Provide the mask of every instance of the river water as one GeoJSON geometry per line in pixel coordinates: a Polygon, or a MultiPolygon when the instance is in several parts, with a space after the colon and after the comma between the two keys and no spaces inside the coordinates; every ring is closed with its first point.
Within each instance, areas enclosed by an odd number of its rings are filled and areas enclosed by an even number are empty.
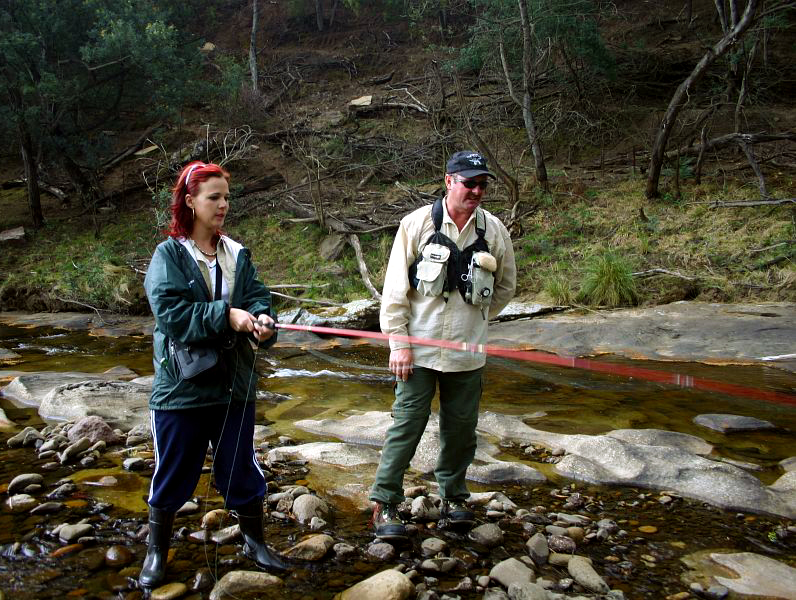
{"type": "MultiPolygon", "coordinates": [[[[656,428],[697,435],[715,446],[716,456],[760,465],[756,474],[767,485],[781,475],[777,462],[796,454],[796,406],[750,400],[576,370],[490,358],[486,375],[482,410],[522,416],[531,427],[554,432],[596,434],[619,428],[656,428]],[[731,413],[773,421],[779,430],[727,436],[696,425],[691,420],[701,413],[731,413]]],[[[385,348],[355,341],[328,339],[282,332],[279,345],[258,357],[261,399],[257,414],[262,423],[267,420],[278,434],[290,436],[298,443],[323,439],[293,427],[299,419],[343,418],[361,411],[388,410],[393,397],[385,348]]],[[[134,598],[140,591],[111,591],[115,570],[102,563],[95,548],[58,560],[49,557],[56,544],[48,542],[42,518],[9,514],[0,511],[0,547],[22,539],[30,540],[24,558],[0,559],[0,591],[12,597],[62,597],[67,593],[86,598],[134,598]]],[[[66,371],[97,373],[122,365],[144,376],[152,373],[150,337],[144,336],[99,337],[80,331],[0,325],[0,346],[21,356],[0,366],[0,386],[8,382],[17,372],[66,371]]],[[[624,515],[628,505],[637,506],[639,490],[578,487],[612,502],[618,512],[612,517],[629,522],[659,522],[669,537],[660,544],[688,541],[688,551],[712,547],[748,547],[748,537],[763,538],[782,521],[758,516],[739,517],[696,503],[683,502],[680,514],[663,513],[657,503],[643,502],[645,514],[624,515]]],[[[115,505],[107,514],[115,520],[120,539],[131,545],[140,561],[144,546],[130,539],[144,518],[148,477],[120,471],[121,458],[106,457],[94,468],[75,472],[70,466],[46,476],[49,484],[69,475],[79,484],[85,502],[72,508],[75,516],[89,516],[97,502],[115,505]],[[117,476],[118,485],[110,489],[93,484],[109,472],[117,476]]],[[[330,562],[290,577],[284,598],[327,598],[384,566],[363,561],[343,565],[330,562]]],[[[723,367],[689,364],[643,362],[642,366],[792,394],[796,386],[795,375],[767,367],[723,367]]],[[[545,473],[551,480],[532,489],[508,486],[503,490],[519,504],[537,495],[544,499],[569,482],[556,475],[549,463],[535,462],[516,448],[507,448],[498,458],[523,461],[545,473]]],[[[295,475],[321,494],[342,483],[370,483],[374,469],[347,471],[312,467],[295,475]]],[[[677,575],[660,571],[624,579],[618,573],[613,583],[635,598],[676,590],[677,575]]],[[[36,472],[39,462],[31,449],[7,450],[4,444],[10,433],[0,431],[0,485],[8,483],[17,473],[36,472]]],[[[335,524],[337,536],[355,545],[368,543],[367,520],[360,512],[340,510],[335,524]]],[[[17,425],[43,426],[34,408],[15,406],[0,395],[0,406],[17,425]]],[[[194,543],[174,568],[187,581],[206,562],[194,543]]],[[[307,532],[292,523],[266,529],[270,538],[280,549],[307,532]]],[[[680,545],[660,551],[660,565],[673,564],[682,572],[680,545]]],[[[209,499],[202,509],[215,507],[218,497],[209,499]]],[[[197,492],[209,487],[204,477],[197,492]]],[[[495,488],[470,485],[476,491],[495,488]]],[[[537,499],[531,504],[551,504],[537,499]]]]}

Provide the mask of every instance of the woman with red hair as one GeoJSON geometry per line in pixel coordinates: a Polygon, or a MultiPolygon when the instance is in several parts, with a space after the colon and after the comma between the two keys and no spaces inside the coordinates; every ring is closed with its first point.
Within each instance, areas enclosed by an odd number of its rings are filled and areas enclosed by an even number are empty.
{"type": "Polygon", "coordinates": [[[149,406],[156,462],[149,494],[149,543],[139,581],[143,587],[154,587],[163,581],[175,512],[191,497],[199,480],[209,443],[212,451],[212,476],[215,487],[225,498],[225,507],[236,512],[244,542],[244,553],[262,568],[283,572],[288,566],[265,545],[263,533],[263,501],[266,487],[264,476],[255,458],[253,443],[256,385],[254,347],[267,348],[277,341],[270,292],[258,278],[248,250],[221,232],[229,206],[229,173],[214,163],[192,162],[182,170],[172,191],[172,216],[167,239],[157,246],[145,277],[145,289],[156,322],[153,335],[155,374],[149,406]]]}

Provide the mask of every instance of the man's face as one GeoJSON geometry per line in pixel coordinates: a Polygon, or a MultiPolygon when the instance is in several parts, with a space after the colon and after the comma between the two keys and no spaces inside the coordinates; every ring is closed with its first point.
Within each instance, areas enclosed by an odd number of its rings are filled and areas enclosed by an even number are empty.
{"type": "Polygon", "coordinates": [[[488,181],[488,176],[484,174],[468,178],[463,177],[457,174],[446,174],[445,179],[447,191],[447,202],[448,212],[459,213],[470,215],[481,202],[485,194],[488,181]]]}

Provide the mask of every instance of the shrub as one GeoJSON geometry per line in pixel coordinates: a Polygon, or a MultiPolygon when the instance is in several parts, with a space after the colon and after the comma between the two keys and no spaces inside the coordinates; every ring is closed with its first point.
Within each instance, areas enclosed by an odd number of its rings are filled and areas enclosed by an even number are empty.
{"type": "Polygon", "coordinates": [[[562,306],[573,304],[574,295],[568,278],[563,274],[557,271],[553,271],[550,275],[544,282],[544,291],[554,304],[562,306]]]}
{"type": "Polygon", "coordinates": [[[638,297],[636,285],[631,273],[631,268],[625,260],[612,252],[604,252],[595,256],[587,262],[583,281],[578,296],[579,301],[592,305],[612,307],[637,303],[638,297]]]}

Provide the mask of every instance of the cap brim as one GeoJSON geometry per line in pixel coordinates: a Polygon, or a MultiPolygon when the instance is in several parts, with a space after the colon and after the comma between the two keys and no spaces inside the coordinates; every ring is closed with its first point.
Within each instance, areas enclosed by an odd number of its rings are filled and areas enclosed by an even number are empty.
{"type": "Polygon", "coordinates": [[[496,177],[492,173],[487,170],[479,169],[473,169],[471,170],[467,170],[459,171],[455,173],[464,177],[468,178],[480,175],[486,175],[496,180],[496,177]]]}

